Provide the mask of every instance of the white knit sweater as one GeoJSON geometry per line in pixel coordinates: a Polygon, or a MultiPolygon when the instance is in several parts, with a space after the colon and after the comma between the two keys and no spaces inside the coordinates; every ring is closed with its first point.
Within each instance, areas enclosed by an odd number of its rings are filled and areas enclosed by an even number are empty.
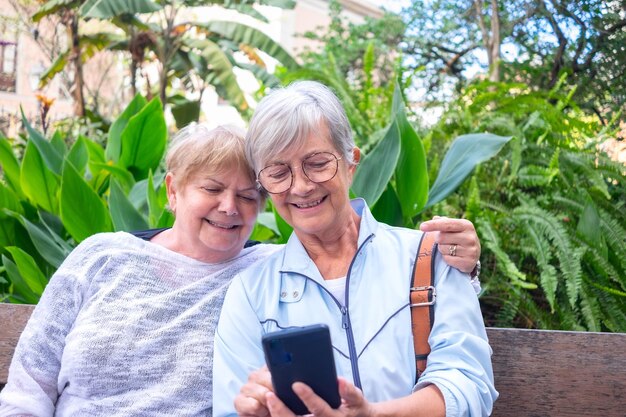
{"type": "Polygon", "coordinates": [[[10,368],[7,386],[0,394],[0,416],[24,415],[45,416],[210,416],[212,412],[212,377],[213,337],[226,289],[236,273],[274,252],[278,246],[258,245],[245,249],[235,258],[227,262],[208,265],[122,232],[95,235],[81,243],[67,258],[52,278],[21,337],[10,368]]]}

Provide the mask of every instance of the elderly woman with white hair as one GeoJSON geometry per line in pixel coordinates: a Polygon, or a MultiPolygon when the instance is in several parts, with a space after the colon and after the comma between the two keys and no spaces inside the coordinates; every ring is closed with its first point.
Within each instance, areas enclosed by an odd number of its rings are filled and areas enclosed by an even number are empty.
{"type": "Polygon", "coordinates": [[[292,389],[316,416],[485,416],[490,413],[497,394],[494,385],[489,346],[477,298],[467,276],[446,264],[441,256],[436,256],[434,272],[437,297],[434,307],[434,320],[429,339],[431,350],[425,371],[418,379],[416,374],[408,286],[422,232],[389,226],[376,221],[362,199],[349,200],[349,188],[361,155],[354,143],[346,114],[338,99],[328,88],[317,82],[303,81],[273,92],[259,103],[248,129],[246,149],[260,184],[269,195],[276,210],[293,228],[293,234],[283,248],[260,263],[236,276],[226,296],[215,337],[214,382],[214,416],[220,417],[238,414],[248,416],[290,416],[294,415],[273,392],[269,371],[265,368],[261,339],[264,334],[281,329],[324,323],[330,330],[342,401],[339,409],[333,409],[304,384],[295,382],[292,389]]]}

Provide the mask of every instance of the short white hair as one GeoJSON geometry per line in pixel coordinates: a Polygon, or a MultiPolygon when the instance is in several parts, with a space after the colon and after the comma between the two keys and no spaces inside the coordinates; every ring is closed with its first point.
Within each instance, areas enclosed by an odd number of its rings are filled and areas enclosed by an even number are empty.
{"type": "Polygon", "coordinates": [[[315,81],[297,81],[286,87],[274,91],[260,101],[250,122],[246,140],[246,155],[256,173],[260,171],[271,157],[281,153],[290,148],[296,148],[305,143],[311,133],[318,131],[322,123],[326,126],[335,149],[349,164],[354,164],[353,151],[355,145],[350,125],[344,109],[338,98],[327,86],[315,81]]]}

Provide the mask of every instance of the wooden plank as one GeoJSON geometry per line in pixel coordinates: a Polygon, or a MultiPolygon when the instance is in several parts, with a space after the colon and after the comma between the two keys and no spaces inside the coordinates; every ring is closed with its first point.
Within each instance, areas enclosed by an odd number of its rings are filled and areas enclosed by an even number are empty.
{"type": "Polygon", "coordinates": [[[16,345],[20,335],[34,308],[32,305],[4,304],[0,304],[0,388],[6,384],[9,365],[16,345]]]}
{"type": "Polygon", "coordinates": [[[488,335],[494,352],[492,356],[496,388],[500,394],[492,415],[496,417],[626,417],[626,334],[614,333],[572,332],[488,328],[488,335]]]}

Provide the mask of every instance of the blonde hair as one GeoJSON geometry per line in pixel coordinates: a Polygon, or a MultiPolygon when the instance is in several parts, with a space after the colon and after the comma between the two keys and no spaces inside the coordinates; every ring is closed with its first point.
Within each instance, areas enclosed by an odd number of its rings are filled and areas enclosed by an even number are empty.
{"type": "Polygon", "coordinates": [[[251,181],[255,182],[255,175],[245,156],[245,131],[235,126],[225,125],[211,129],[205,124],[194,124],[181,129],[172,140],[166,158],[167,171],[174,173],[175,185],[182,186],[187,184],[191,177],[201,171],[207,171],[217,175],[236,168],[246,173],[251,181]]]}

